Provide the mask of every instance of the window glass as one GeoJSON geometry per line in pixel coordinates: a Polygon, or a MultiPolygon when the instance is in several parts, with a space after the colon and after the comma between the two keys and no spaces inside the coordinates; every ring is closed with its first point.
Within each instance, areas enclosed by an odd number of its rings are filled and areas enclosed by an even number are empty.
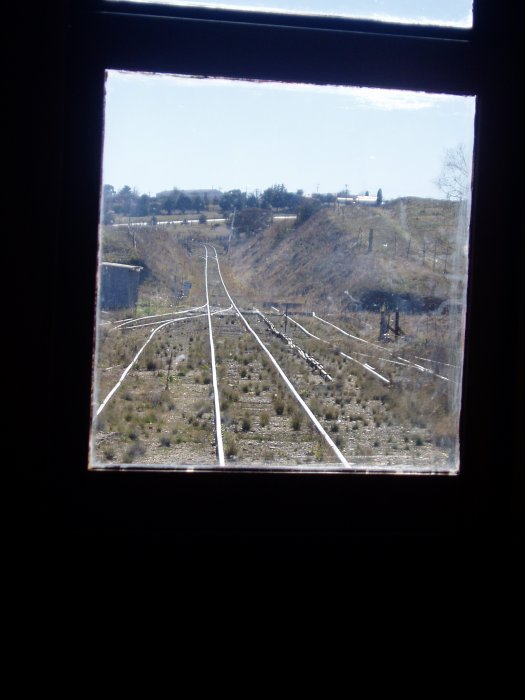
{"type": "Polygon", "coordinates": [[[94,371],[91,465],[96,468],[141,465],[168,468],[222,467],[271,469],[454,472],[458,471],[458,427],[461,393],[472,147],[475,98],[366,88],[327,87],[151,75],[110,71],[107,77],[99,258],[97,332],[94,371]]]}
{"type": "MultiPolygon", "coordinates": [[[[269,11],[301,13],[316,15],[363,18],[382,21],[464,27],[472,27],[472,0],[268,0],[264,2],[249,2],[249,0],[227,0],[217,3],[201,1],[180,2],[176,0],[165,0],[163,4],[196,7],[206,7],[260,11],[269,11]]],[[[139,2],[153,2],[156,0],[132,0],[139,2]]]]}

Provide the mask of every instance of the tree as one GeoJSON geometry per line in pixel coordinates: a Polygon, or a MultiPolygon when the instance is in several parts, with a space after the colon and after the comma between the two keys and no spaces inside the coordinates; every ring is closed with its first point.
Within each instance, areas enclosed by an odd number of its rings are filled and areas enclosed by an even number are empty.
{"type": "Polygon", "coordinates": [[[115,190],[113,186],[106,183],[103,187],[102,205],[103,209],[103,224],[112,224],[114,220],[114,199],[116,194],[115,190]]]}
{"type": "Polygon", "coordinates": [[[139,197],[137,204],[137,211],[136,209],[137,216],[148,216],[150,213],[150,206],[151,198],[146,194],[144,194],[139,197]]]}
{"type": "Polygon", "coordinates": [[[297,219],[296,220],[296,226],[300,225],[309,219],[321,206],[320,199],[316,198],[310,199],[304,199],[302,203],[298,207],[296,210],[297,219]]]}
{"type": "Polygon", "coordinates": [[[280,184],[266,189],[262,194],[261,205],[264,208],[284,208],[291,205],[289,193],[284,185],[280,184]]]}
{"type": "Polygon", "coordinates": [[[376,204],[377,206],[381,206],[383,201],[383,195],[382,190],[380,187],[377,193],[376,204]]]}
{"type": "Polygon", "coordinates": [[[177,205],[177,201],[172,195],[168,195],[170,196],[167,196],[163,203],[162,207],[166,212],[170,216],[174,211],[177,205]]]}
{"type": "Polygon", "coordinates": [[[138,200],[138,192],[130,187],[131,186],[126,185],[113,197],[113,208],[116,213],[126,216],[130,216],[134,215],[138,200]]]}
{"type": "Polygon", "coordinates": [[[230,190],[222,195],[219,201],[219,205],[223,213],[227,214],[235,210],[238,211],[242,209],[246,206],[246,194],[237,189],[235,190],[230,190]]]}
{"type": "Polygon", "coordinates": [[[178,199],[176,205],[176,209],[182,213],[186,213],[192,206],[192,202],[191,198],[184,194],[181,194],[178,199]]]}
{"type": "Polygon", "coordinates": [[[245,233],[248,235],[253,235],[261,231],[271,224],[271,214],[268,210],[264,210],[259,208],[246,208],[236,213],[235,222],[235,230],[241,233],[245,233]]]}
{"type": "Polygon", "coordinates": [[[467,159],[466,151],[463,144],[460,144],[454,148],[448,149],[445,153],[441,173],[435,181],[436,185],[445,195],[448,200],[463,201],[468,199],[468,190],[470,178],[470,168],[467,159]]]}
{"type": "Polygon", "coordinates": [[[109,184],[104,184],[103,187],[103,194],[104,200],[110,200],[115,196],[116,192],[113,186],[109,184]]]}

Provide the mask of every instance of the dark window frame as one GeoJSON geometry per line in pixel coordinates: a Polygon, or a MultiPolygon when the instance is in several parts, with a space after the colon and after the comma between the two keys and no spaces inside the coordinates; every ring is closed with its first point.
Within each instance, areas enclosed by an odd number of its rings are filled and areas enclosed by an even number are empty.
{"type": "Polygon", "coordinates": [[[516,207],[503,211],[496,205],[508,196],[509,183],[520,183],[519,154],[524,152],[518,117],[519,48],[516,11],[509,0],[498,3],[475,0],[472,30],[383,24],[364,20],[326,19],[211,10],[80,0],[70,3],[65,30],[62,154],[61,223],[56,229],[53,345],[49,355],[51,398],[46,485],[50,487],[60,528],[77,533],[200,533],[198,537],[238,536],[242,533],[291,533],[309,543],[311,533],[426,532],[448,535],[492,521],[508,522],[522,451],[517,431],[523,411],[516,380],[489,373],[486,353],[478,351],[495,332],[486,319],[500,318],[509,327],[504,354],[506,365],[519,372],[518,300],[523,290],[518,273],[522,252],[523,213],[516,207]],[[88,472],[88,452],[99,195],[101,175],[104,70],[108,69],[138,70],[239,78],[347,84],[477,95],[474,178],[467,326],[461,429],[461,470],[458,476],[299,475],[295,474],[88,472]],[[510,232],[510,245],[491,245],[496,230],[510,232]],[[75,265],[71,267],[71,222],[75,222],[75,265]]]}

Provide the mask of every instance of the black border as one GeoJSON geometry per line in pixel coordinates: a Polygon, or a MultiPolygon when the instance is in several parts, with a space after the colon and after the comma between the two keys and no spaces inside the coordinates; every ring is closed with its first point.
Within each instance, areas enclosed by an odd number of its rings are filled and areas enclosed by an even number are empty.
{"type": "Polygon", "coordinates": [[[520,100],[522,46],[519,33],[524,26],[513,2],[475,1],[475,26],[470,30],[401,26],[351,20],[265,16],[239,12],[202,11],[80,0],[33,12],[35,24],[26,46],[41,77],[29,100],[39,108],[39,121],[29,116],[34,173],[41,184],[35,240],[40,262],[35,277],[44,308],[35,323],[52,343],[42,350],[42,367],[48,400],[41,410],[44,429],[26,478],[29,490],[27,532],[38,551],[92,561],[101,555],[107,565],[117,550],[127,559],[161,556],[168,544],[181,557],[282,560],[307,559],[368,561],[374,551],[385,560],[401,555],[404,562],[419,560],[462,563],[465,549],[480,554],[488,541],[493,555],[500,545],[509,554],[522,534],[523,372],[520,359],[524,348],[519,316],[523,294],[523,137],[520,100]],[[87,472],[98,214],[102,136],[104,70],[108,68],[321,83],[341,83],[477,95],[473,223],[461,433],[461,475],[433,476],[155,473],[87,472]]]}

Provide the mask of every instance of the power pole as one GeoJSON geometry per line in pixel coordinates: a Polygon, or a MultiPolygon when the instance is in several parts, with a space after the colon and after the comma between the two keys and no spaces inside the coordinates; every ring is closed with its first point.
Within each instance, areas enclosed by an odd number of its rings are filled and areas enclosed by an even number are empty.
{"type": "Polygon", "coordinates": [[[171,347],[170,351],[170,355],[169,359],[167,375],[166,384],[166,391],[168,390],[170,373],[172,364],[173,349],[171,347]]]}
{"type": "Polygon", "coordinates": [[[386,309],[385,304],[382,304],[380,311],[380,323],[379,336],[379,340],[384,340],[386,335],[388,331],[388,321],[386,315],[386,309]]]}
{"type": "Polygon", "coordinates": [[[226,254],[229,254],[230,244],[234,228],[234,223],[236,211],[234,208],[233,213],[231,227],[230,232],[226,254]]]}

